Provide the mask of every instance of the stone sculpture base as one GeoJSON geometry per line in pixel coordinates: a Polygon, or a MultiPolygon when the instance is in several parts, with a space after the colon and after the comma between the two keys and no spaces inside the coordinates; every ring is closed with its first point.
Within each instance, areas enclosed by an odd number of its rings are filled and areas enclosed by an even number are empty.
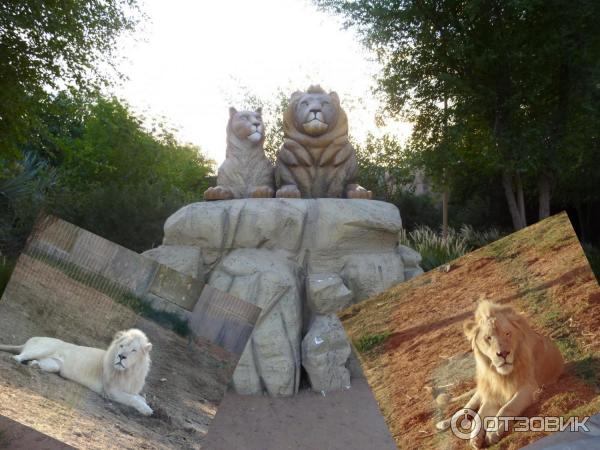
{"type": "Polygon", "coordinates": [[[312,389],[326,391],[349,386],[350,376],[348,369],[351,348],[336,313],[350,304],[367,298],[422,272],[419,266],[420,256],[409,248],[398,245],[398,234],[401,228],[401,219],[398,209],[393,204],[369,200],[327,199],[241,199],[187,205],[172,215],[166,222],[163,245],[145,253],[150,257],[193,276],[203,277],[208,284],[263,308],[253,334],[244,351],[233,377],[234,388],[240,394],[260,394],[265,392],[274,396],[292,396],[298,391],[302,364],[308,374],[312,389]]]}

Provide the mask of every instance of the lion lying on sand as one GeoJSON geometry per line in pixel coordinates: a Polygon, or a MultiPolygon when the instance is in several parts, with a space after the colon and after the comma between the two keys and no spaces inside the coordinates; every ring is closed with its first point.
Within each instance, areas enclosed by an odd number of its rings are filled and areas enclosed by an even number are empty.
{"type": "Polygon", "coordinates": [[[139,393],[143,388],[150,365],[149,353],[152,347],[144,333],[136,329],[118,332],[106,351],[95,348],[74,345],[55,338],[41,337],[32,337],[23,345],[0,345],[0,350],[17,353],[13,358],[20,363],[28,362],[30,366],[39,367],[42,371],[56,373],[65,378],[76,382],[115,401],[133,407],[143,415],[150,415],[154,412],[139,393]]]}
{"type": "MultiPolygon", "coordinates": [[[[482,301],[475,310],[475,318],[464,323],[464,332],[471,343],[476,363],[476,373],[477,387],[474,394],[465,406],[455,414],[463,415],[465,409],[476,411],[483,422],[485,417],[519,417],[525,409],[535,402],[534,394],[540,388],[557,380],[564,369],[564,360],[556,345],[547,337],[541,335],[534,331],[523,316],[515,312],[511,307],[498,305],[488,301],[482,301]]],[[[500,429],[486,431],[483,426],[471,431],[471,447],[478,448],[495,444],[509,431],[503,428],[505,421],[499,420],[500,429]]],[[[444,420],[437,424],[437,429],[445,429],[450,426],[451,420],[444,420]]]]}

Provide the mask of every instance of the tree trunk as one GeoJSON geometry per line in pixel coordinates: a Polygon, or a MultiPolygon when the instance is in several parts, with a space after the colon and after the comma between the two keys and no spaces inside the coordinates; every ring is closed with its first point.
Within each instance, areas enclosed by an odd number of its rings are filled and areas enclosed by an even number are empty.
{"type": "Polygon", "coordinates": [[[579,224],[580,235],[580,239],[583,243],[587,241],[587,232],[585,224],[585,221],[580,200],[577,200],[575,203],[576,213],[577,211],[577,216],[579,224]]]}
{"type": "Polygon", "coordinates": [[[505,196],[507,201],[513,224],[514,230],[519,230],[525,227],[524,221],[521,216],[520,209],[517,202],[513,188],[513,177],[511,171],[505,170],[502,176],[502,183],[504,188],[505,196]]]}
{"type": "Polygon", "coordinates": [[[549,175],[545,173],[542,173],[538,181],[539,195],[539,221],[549,217],[550,213],[551,189],[551,180],[549,175]]]}
{"type": "Polygon", "coordinates": [[[447,189],[445,189],[443,193],[442,204],[443,221],[442,226],[442,236],[444,240],[446,240],[448,235],[448,211],[449,193],[447,189]]]}
{"type": "Polygon", "coordinates": [[[522,228],[527,226],[525,209],[524,196],[522,181],[520,174],[517,172],[515,176],[516,181],[515,185],[517,192],[517,200],[519,211],[520,217],[521,215],[521,220],[522,228]]]}

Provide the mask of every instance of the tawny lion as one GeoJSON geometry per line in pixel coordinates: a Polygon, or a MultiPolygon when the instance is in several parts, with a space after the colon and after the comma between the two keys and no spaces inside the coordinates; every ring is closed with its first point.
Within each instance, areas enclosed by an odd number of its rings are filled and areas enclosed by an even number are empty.
{"type": "MultiPolygon", "coordinates": [[[[484,300],[477,307],[474,318],[464,323],[464,332],[471,343],[476,363],[476,372],[477,388],[470,400],[457,414],[464,414],[464,410],[469,409],[477,412],[483,424],[485,417],[517,417],[535,401],[534,394],[541,387],[556,381],[564,370],[564,360],[558,348],[548,337],[540,335],[531,328],[525,318],[508,306],[503,306],[484,300]]],[[[483,425],[472,430],[470,443],[473,448],[480,448],[498,443],[508,431],[502,426],[497,430],[486,431],[483,425]]],[[[437,423],[438,430],[450,427],[451,419],[437,423]]],[[[502,425],[507,422],[497,421],[502,425]]]]}

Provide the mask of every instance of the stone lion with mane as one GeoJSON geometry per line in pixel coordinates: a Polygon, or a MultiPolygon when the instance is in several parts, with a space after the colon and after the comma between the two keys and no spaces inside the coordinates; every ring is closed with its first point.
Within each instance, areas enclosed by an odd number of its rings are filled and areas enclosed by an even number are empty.
{"type": "Polygon", "coordinates": [[[273,166],[264,153],[263,146],[265,134],[261,107],[254,111],[238,111],[231,106],[229,113],[230,117],[227,126],[227,138],[226,159],[218,169],[217,185],[206,190],[204,194],[204,200],[223,200],[235,198],[271,198],[274,194],[273,166]]]}
{"type": "Polygon", "coordinates": [[[283,119],[284,142],[277,155],[275,174],[277,188],[276,197],[303,198],[341,197],[371,199],[372,193],[357,184],[357,164],[355,151],[348,139],[348,123],[346,114],[341,107],[338,95],[334,92],[326,93],[319,85],[312,86],[305,92],[295,92],[291,97],[283,119]]]}
{"type": "MultiPolygon", "coordinates": [[[[534,403],[536,391],[545,385],[555,382],[563,372],[564,360],[558,348],[548,337],[540,335],[532,329],[523,315],[517,313],[510,306],[503,306],[487,301],[482,301],[477,307],[474,318],[464,323],[464,332],[471,343],[476,363],[476,374],[477,388],[468,403],[454,415],[464,415],[464,410],[469,409],[477,412],[483,422],[485,417],[513,417],[520,416],[524,410],[534,403]]],[[[499,430],[485,430],[483,426],[472,429],[470,442],[472,447],[479,448],[497,443],[509,431],[502,426],[507,422],[499,420],[499,430]]],[[[438,429],[447,429],[451,423],[451,419],[442,421],[437,424],[438,429]]]]}
{"type": "Polygon", "coordinates": [[[117,402],[133,407],[143,415],[151,415],[153,411],[140,394],[150,367],[150,359],[149,355],[152,345],[142,331],[135,329],[117,332],[107,350],[74,345],[55,338],[43,337],[32,337],[23,345],[0,345],[0,350],[15,353],[14,359],[20,363],[26,363],[45,372],[57,373],[64,378],[74,381],[117,402]]]}

